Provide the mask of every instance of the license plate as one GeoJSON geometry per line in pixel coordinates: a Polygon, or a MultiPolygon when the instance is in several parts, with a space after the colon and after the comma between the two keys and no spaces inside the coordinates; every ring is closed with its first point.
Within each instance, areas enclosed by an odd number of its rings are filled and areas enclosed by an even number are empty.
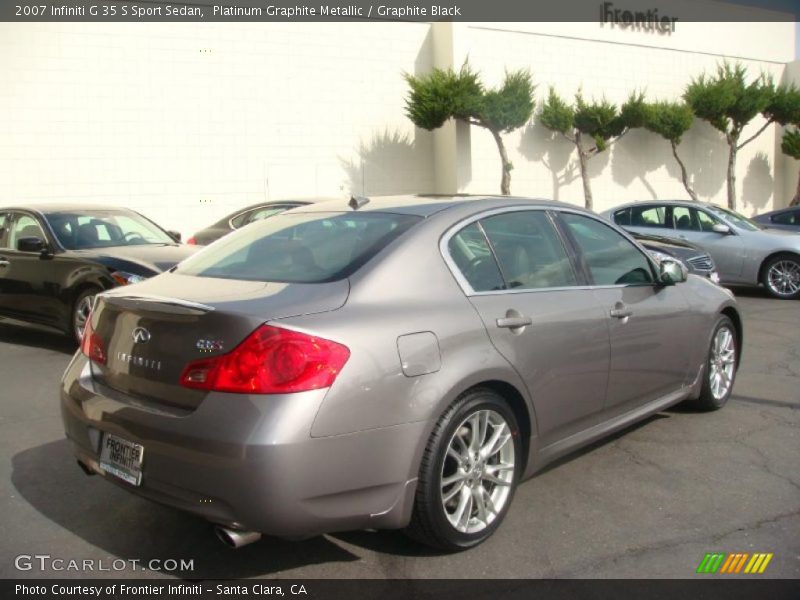
{"type": "Polygon", "coordinates": [[[103,438],[100,459],[100,468],[109,473],[135,486],[140,485],[142,477],[141,467],[143,459],[144,449],[142,445],[124,439],[110,434],[105,434],[103,438]]]}

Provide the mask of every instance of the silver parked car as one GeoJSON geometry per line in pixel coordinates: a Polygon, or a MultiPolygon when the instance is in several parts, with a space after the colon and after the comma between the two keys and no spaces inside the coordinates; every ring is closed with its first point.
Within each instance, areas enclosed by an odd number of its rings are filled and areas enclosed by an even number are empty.
{"type": "Polygon", "coordinates": [[[690,241],[708,252],[716,264],[722,284],[762,286],[774,297],[785,299],[800,298],[800,234],[774,229],[766,229],[749,219],[731,210],[707,203],[684,201],[647,201],[621,205],[602,214],[610,220],[633,232],[648,233],[690,241]]]}
{"type": "Polygon", "coordinates": [[[776,210],[759,215],[753,218],[755,222],[765,227],[777,229],[781,229],[800,233],[800,206],[793,206],[776,210]]]}
{"type": "Polygon", "coordinates": [[[323,203],[294,209],[232,233],[164,274],[132,287],[98,295],[81,347],[62,377],[61,402],[65,430],[80,465],[136,494],[195,513],[216,524],[219,537],[234,547],[257,540],[263,533],[294,538],[357,528],[403,528],[414,538],[441,549],[463,549],[483,541],[497,529],[509,509],[517,484],[559,456],[686,399],[707,411],[723,407],[731,393],[742,347],[741,319],[732,294],[666,258],[657,263],[626,233],[590,212],[555,202],[502,198],[396,197],[323,203]]]}

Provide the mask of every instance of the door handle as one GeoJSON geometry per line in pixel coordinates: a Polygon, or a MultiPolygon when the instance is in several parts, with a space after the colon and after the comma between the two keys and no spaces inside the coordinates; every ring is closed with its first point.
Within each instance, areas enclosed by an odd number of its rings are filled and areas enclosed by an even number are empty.
{"type": "Polygon", "coordinates": [[[497,327],[502,328],[508,328],[512,329],[521,328],[532,324],[532,319],[528,317],[518,316],[520,317],[515,317],[511,317],[497,318],[496,323],[497,327]]]}
{"type": "Polygon", "coordinates": [[[625,305],[621,303],[617,303],[614,308],[610,310],[610,316],[614,318],[623,319],[629,317],[633,315],[633,310],[625,305]]]}

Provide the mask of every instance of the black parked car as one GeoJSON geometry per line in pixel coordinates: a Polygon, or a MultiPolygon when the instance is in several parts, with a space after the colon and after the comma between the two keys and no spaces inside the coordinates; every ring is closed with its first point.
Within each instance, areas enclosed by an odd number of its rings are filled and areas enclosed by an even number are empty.
{"type": "Polygon", "coordinates": [[[320,201],[330,200],[326,198],[309,198],[307,199],[279,200],[255,204],[231,213],[212,225],[198,232],[186,241],[189,245],[207,245],[233,231],[253,222],[265,219],[290,209],[320,201]]]}
{"type": "Polygon", "coordinates": [[[658,260],[665,256],[677,259],[684,263],[690,272],[710,279],[715,283],[719,283],[720,279],[714,262],[710,255],[694,244],[683,240],[678,240],[655,235],[651,235],[632,232],[628,232],[658,260]]]}
{"type": "Polygon", "coordinates": [[[800,232],[800,206],[795,206],[773,211],[756,216],[752,220],[766,227],[791,231],[800,232]]]}
{"type": "Polygon", "coordinates": [[[180,236],[166,231],[136,212],[127,209],[57,204],[0,208],[0,316],[56,328],[79,341],[95,294],[116,286],[136,283],[170,268],[197,250],[177,242],[180,236]]]}

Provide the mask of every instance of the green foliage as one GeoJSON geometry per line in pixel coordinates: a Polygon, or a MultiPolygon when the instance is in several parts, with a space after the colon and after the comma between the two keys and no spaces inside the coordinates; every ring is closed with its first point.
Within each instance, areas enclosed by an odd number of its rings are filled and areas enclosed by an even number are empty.
{"type": "Polygon", "coordinates": [[[539,115],[539,119],[543,126],[553,131],[564,134],[571,133],[574,128],[574,111],[555,91],[553,87],[551,87],[546,101],[543,102],[539,115]]]}
{"type": "Polygon", "coordinates": [[[406,103],[406,115],[419,127],[430,130],[440,127],[450,118],[465,120],[498,132],[508,132],[525,124],[531,117],[534,106],[533,96],[534,88],[530,73],[523,70],[507,73],[503,83],[498,89],[485,90],[478,74],[465,63],[459,71],[434,69],[430,74],[417,77],[406,73],[405,78],[410,88],[406,103]]]}
{"type": "Polygon", "coordinates": [[[792,129],[787,129],[783,135],[781,147],[783,153],[800,161],[800,129],[794,128],[792,129]]]}
{"type": "Polygon", "coordinates": [[[648,130],[659,135],[665,139],[676,144],[680,144],[682,137],[692,125],[694,118],[694,114],[690,106],[684,103],[662,101],[645,105],[645,116],[643,126],[648,130]]]}
{"type": "Polygon", "coordinates": [[[477,74],[465,64],[458,73],[451,70],[434,69],[431,73],[418,77],[408,74],[404,74],[410,89],[406,102],[406,114],[416,126],[429,130],[439,128],[450,118],[467,118],[480,112],[483,96],[483,87],[477,74]]]}
{"type": "Polygon", "coordinates": [[[503,132],[509,132],[526,124],[530,119],[534,109],[534,86],[529,72],[523,70],[506,74],[505,79],[501,87],[495,90],[489,90],[484,93],[482,107],[478,114],[478,120],[487,124],[490,129],[503,132]]]}
{"type": "Polygon", "coordinates": [[[780,86],[776,89],[772,99],[765,112],[765,116],[782,125],[790,123],[800,124],[800,91],[795,85],[789,86],[780,86]]]}
{"type": "Polygon", "coordinates": [[[751,83],[747,83],[747,70],[740,64],[733,66],[726,62],[717,67],[716,75],[708,77],[704,74],[692,80],[684,94],[684,99],[698,117],[703,119],[725,134],[737,133],[756,116],[767,111],[775,94],[774,85],[768,77],[762,75],[751,83]]]}

